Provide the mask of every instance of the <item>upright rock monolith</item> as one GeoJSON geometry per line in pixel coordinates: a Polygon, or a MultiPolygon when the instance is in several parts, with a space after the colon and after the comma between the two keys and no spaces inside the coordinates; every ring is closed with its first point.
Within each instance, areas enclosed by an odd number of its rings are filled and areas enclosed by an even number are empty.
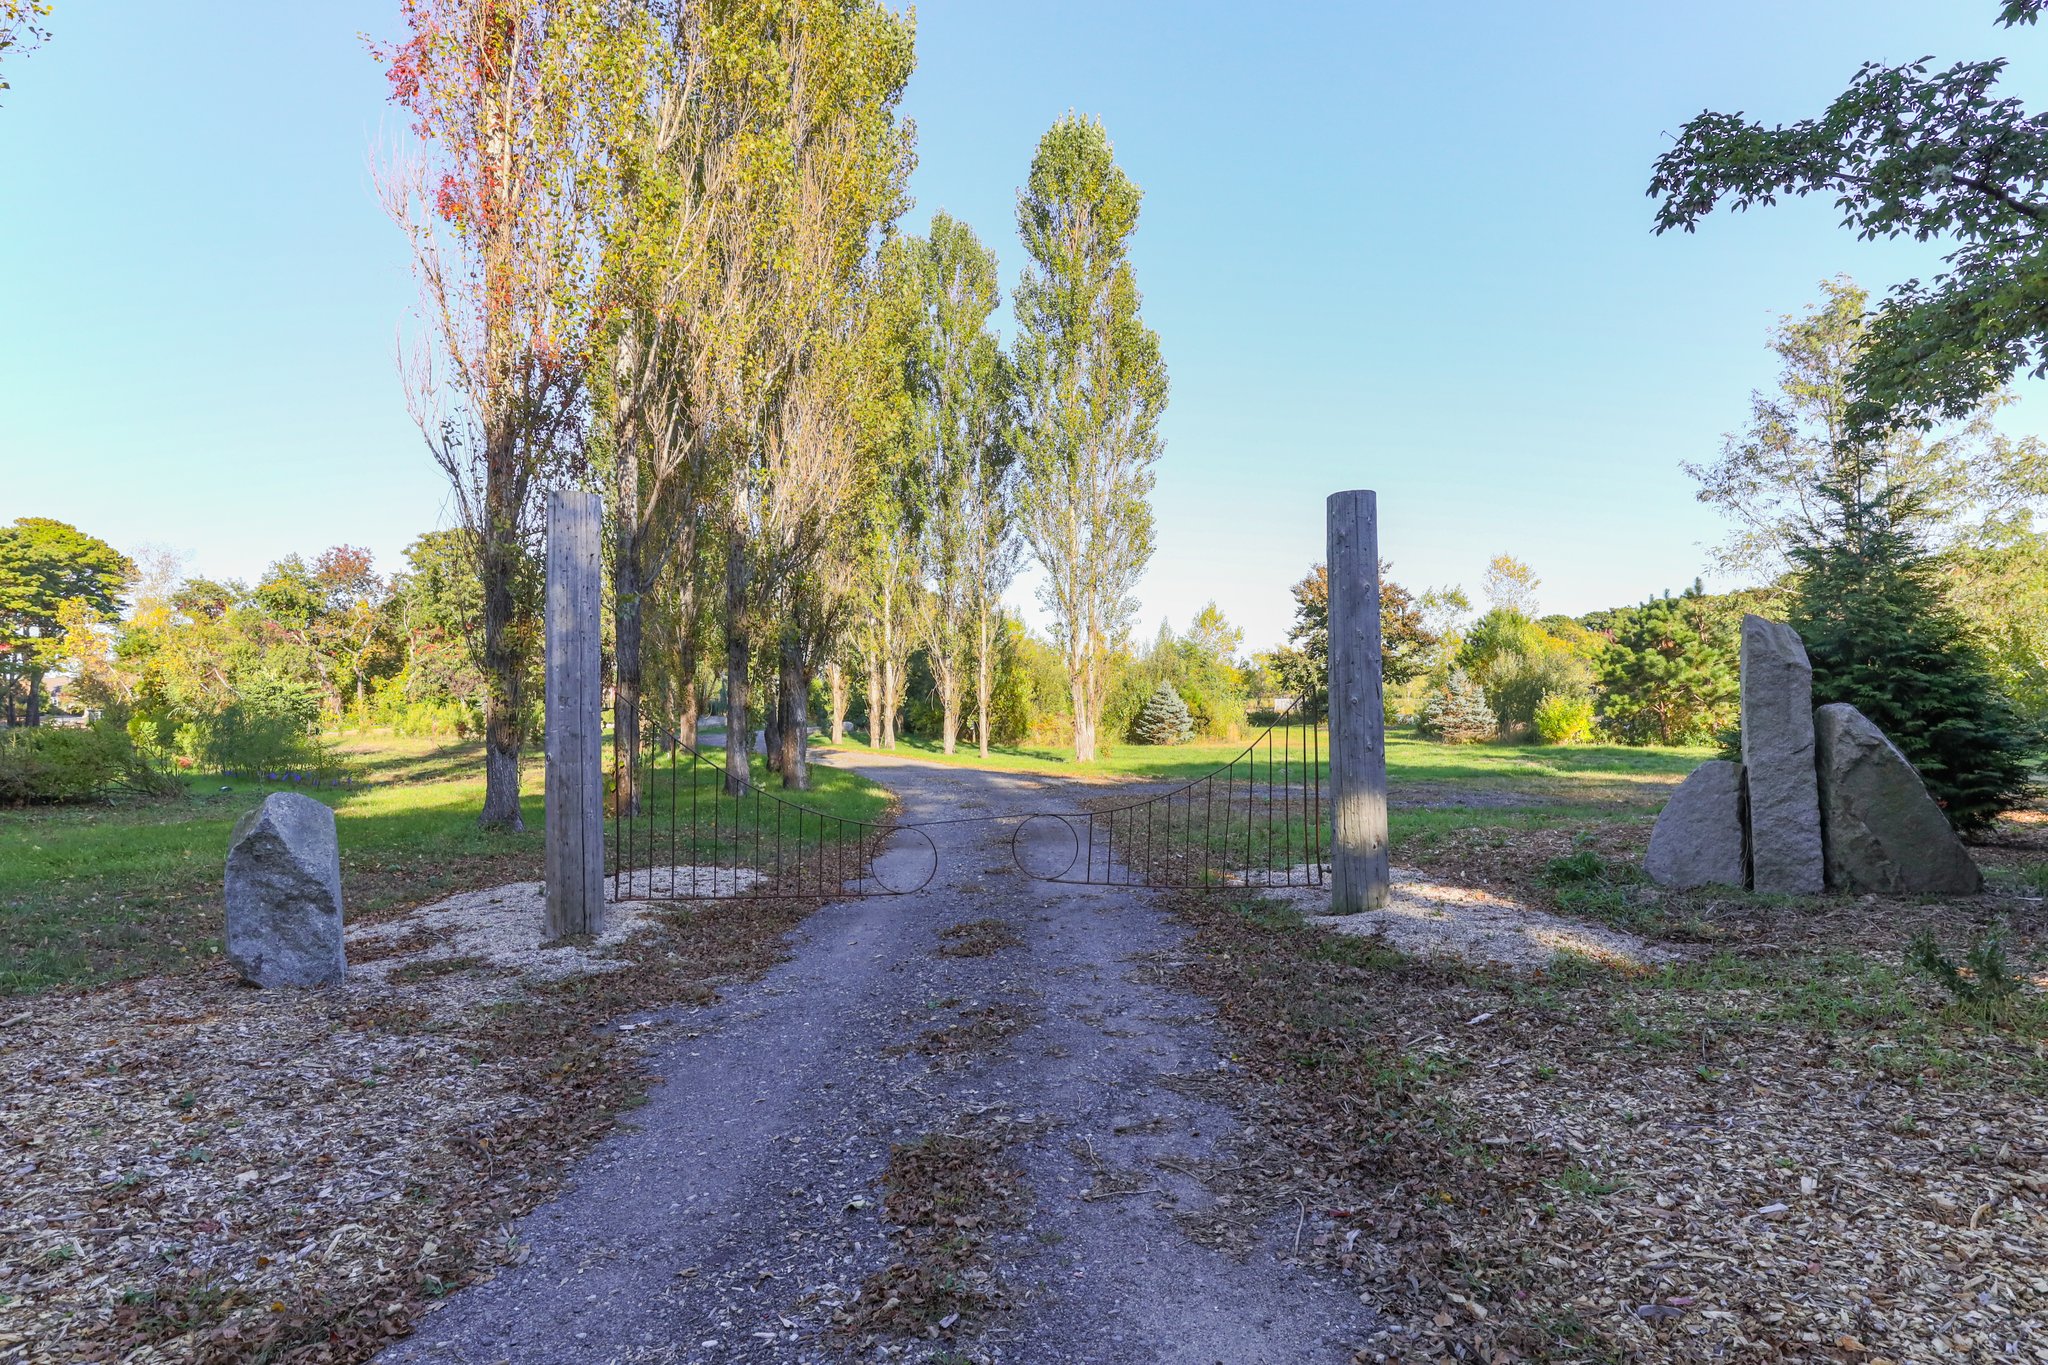
{"type": "Polygon", "coordinates": [[[1828,885],[1839,890],[1907,894],[1973,894],[1981,889],[1982,876],[1908,759],[1874,723],[1849,704],[1822,705],[1815,715],[1818,781],[1828,885]]]}
{"type": "Polygon", "coordinates": [[[1742,624],[1740,669],[1742,748],[1749,811],[1751,884],[1758,893],[1817,894],[1826,888],[1816,772],[1811,665],[1799,635],[1788,626],[1748,614],[1742,624]]]}
{"type": "Polygon", "coordinates": [[[341,981],[346,973],[338,843],[334,813],[327,805],[299,793],[275,792],[236,824],[232,833],[225,878],[227,957],[247,981],[262,987],[327,985],[341,981]]]}
{"type": "Polygon", "coordinates": [[[1644,862],[1644,873],[1655,883],[1680,889],[1719,884],[1739,889],[1746,885],[1746,856],[1742,765],[1717,759],[1701,764],[1684,780],[1667,803],[1654,826],[1644,862]]]}

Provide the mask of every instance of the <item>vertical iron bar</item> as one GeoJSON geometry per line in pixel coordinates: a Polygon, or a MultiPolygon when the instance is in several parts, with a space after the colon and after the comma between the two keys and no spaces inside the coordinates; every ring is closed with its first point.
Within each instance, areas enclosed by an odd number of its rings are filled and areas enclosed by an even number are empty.
{"type": "Polygon", "coordinates": [[[1146,813],[1145,858],[1144,867],[1138,876],[1149,882],[1154,862],[1154,839],[1152,811],[1156,802],[1147,801],[1144,808],[1146,813]]]}
{"type": "Polygon", "coordinates": [[[1291,736],[1292,729],[1291,716],[1283,719],[1282,819],[1283,851],[1287,868],[1287,885],[1292,886],[1294,882],[1293,846],[1291,824],[1292,805],[1291,796],[1291,771],[1293,758],[1291,736]]]}
{"type": "Polygon", "coordinates": [[[1313,830],[1313,860],[1315,871],[1312,885],[1323,885],[1323,852],[1321,816],[1322,761],[1320,743],[1319,722],[1312,711],[1310,719],[1310,732],[1313,755],[1310,768],[1310,776],[1313,810],[1311,822],[1313,830]]]}

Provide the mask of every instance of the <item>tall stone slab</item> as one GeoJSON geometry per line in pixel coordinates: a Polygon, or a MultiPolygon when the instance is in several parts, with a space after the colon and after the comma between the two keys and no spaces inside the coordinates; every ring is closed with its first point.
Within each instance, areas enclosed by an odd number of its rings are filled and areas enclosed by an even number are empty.
{"type": "Polygon", "coordinates": [[[309,987],[339,983],[346,975],[337,826],[332,809],[300,793],[276,792],[237,822],[232,833],[225,873],[225,954],[247,982],[263,987],[309,987]]]}
{"type": "Polygon", "coordinates": [[[1815,716],[1817,767],[1828,885],[1838,890],[1921,895],[1968,895],[1981,890],[1982,876],[1908,759],[1877,726],[1851,705],[1838,703],[1820,707],[1815,716]]]}
{"type": "Polygon", "coordinates": [[[1656,884],[1678,888],[1723,885],[1739,889],[1746,885],[1746,855],[1742,764],[1717,760],[1702,764],[1687,777],[1667,803],[1654,826],[1644,862],[1644,873],[1656,884]]]}
{"type": "Polygon", "coordinates": [[[1743,620],[1741,638],[1741,703],[1742,755],[1746,778],[1750,836],[1751,885],[1757,892],[1777,894],[1816,894],[1826,889],[1816,770],[1811,665],[1799,635],[1788,626],[1748,614],[1743,620]]]}

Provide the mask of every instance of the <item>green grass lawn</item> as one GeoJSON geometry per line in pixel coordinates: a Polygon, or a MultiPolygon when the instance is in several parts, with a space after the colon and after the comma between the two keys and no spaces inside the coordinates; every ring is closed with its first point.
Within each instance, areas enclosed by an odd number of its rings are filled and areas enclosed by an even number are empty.
{"type": "MultiPolygon", "coordinates": [[[[1422,738],[1411,731],[1396,730],[1387,736],[1389,778],[1392,783],[1454,784],[1489,788],[1533,786],[1579,787],[1588,780],[1664,786],[1676,782],[1713,753],[1710,749],[1615,746],[1541,746],[1518,744],[1443,745],[1422,738]]],[[[986,761],[967,743],[951,756],[942,754],[936,741],[918,737],[899,740],[897,755],[965,766],[1099,778],[1150,781],[1194,781],[1234,761],[1256,743],[1261,771],[1268,761],[1287,762],[1305,774],[1308,754],[1318,757],[1318,769],[1327,769],[1328,731],[1320,728],[1312,739],[1298,726],[1284,739],[1276,732],[1270,746],[1263,739],[1203,740],[1173,747],[1104,742],[1095,761],[1078,764],[1066,750],[1030,745],[995,748],[986,761]]],[[[865,749],[857,739],[841,747],[856,755],[865,749]]]]}
{"type": "MultiPolygon", "coordinates": [[[[193,776],[183,800],[0,810],[0,995],[115,980],[205,960],[219,951],[221,878],[230,829],[271,785],[193,776]]],[[[335,807],[340,821],[345,901],[351,917],[368,916],[463,890],[542,875],[538,762],[529,765],[524,834],[481,831],[475,824],[483,789],[476,741],[378,736],[341,736],[334,742],[362,786],[303,790],[335,807]]],[[[1477,823],[1529,828],[1600,818],[1634,818],[1652,808],[1705,751],[1610,747],[1440,746],[1399,731],[1389,737],[1389,768],[1397,799],[1391,822],[1397,844],[1477,823]],[[1483,797],[1504,792],[1516,800],[1490,809],[1483,797]]],[[[851,772],[819,766],[815,789],[786,803],[755,760],[762,791],[737,800],[716,795],[715,771],[683,765],[650,769],[645,790],[647,815],[634,826],[633,866],[699,861],[759,867],[779,837],[787,860],[827,877],[823,848],[859,834],[818,814],[858,823],[886,819],[888,794],[851,772]]],[[[1247,744],[1206,741],[1172,748],[1111,744],[1094,764],[1076,764],[1047,749],[1004,749],[991,756],[990,767],[1113,780],[1190,782],[1234,762],[1247,744]]],[[[1226,780],[1241,797],[1251,782],[1273,783],[1263,800],[1282,817],[1267,853],[1266,821],[1252,840],[1254,866],[1306,861],[1315,847],[1297,791],[1308,775],[1299,730],[1272,756],[1238,763],[1226,780]]],[[[971,749],[946,759],[923,741],[906,741],[898,753],[934,761],[980,765],[971,749]]],[[[1243,825],[1207,835],[1219,847],[1237,847],[1243,825]]],[[[1184,830],[1200,817],[1183,811],[1184,830]]]]}
{"type": "MultiPolygon", "coordinates": [[[[233,823],[279,785],[192,775],[183,799],[88,806],[0,809],[0,995],[116,980],[206,960],[220,949],[222,878],[233,823]]],[[[475,822],[482,803],[481,748],[476,741],[371,735],[338,737],[335,744],[362,785],[349,789],[295,788],[334,807],[338,816],[346,913],[352,920],[464,890],[542,876],[542,813],[538,752],[530,753],[523,804],[525,833],[482,831],[475,822]]],[[[806,806],[859,821],[881,818],[890,806],[886,792],[854,774],[819,768],[816,790],[801,797],[806,806]]],[[[749,819],[774,821],[777,808],[772,800],[715,798],[706,793],[706,808],[722,806],[720,832],[749,831],[749,819]]],[[[664,809],[665,772],[650,790],[656,811],[664,809]]],[[[792,839],[802,840],[795,820],[784,818],[792,839]]]]}
{"type": "MultiPolygon", "coordinates": [[[[1038,746],[996,748],[986,762],[968,745],[949,757],[927,738],[900,740],[895,756],[946,764],[1149,784],[1123,795],[1107,789],[1087,804],[1093,815],[1076,831],[1084,846],[1078,855],[1105,860],[1113,853],[1123,868],[1150,867],[1153,875],[1185,885],[1212,881],[1225,870],[1295,867],[1326,857],[1330,841],[1327,799],[1327,730],[1290,729],[1239,741],[1203,740],[1180,746],[1104,745],[1097,760],[1083,765],[1059,750],[1038,746]],[[1324,784],[1323,799],[1310,803],[1311,771],[1324,784]],[[1161,792],[1156,783],[1186,784],[1161,792]]],[[[1400,729],[1387,735],[1390,796],[1389,833],[1397,855],[1434,847],[1447,836],[1483,825],[1527,832],[1566,826],[1580,829],[1645,817],[1662,805],[1672,786],[1712,752],[1703,748],[1642,748],[1622,746],[1442,745],[1400,729]]],[[[855,756],[867,750],[856,740],[842,748],[855,756]]]]}
{"type": "Polygon", "coordinates": [[[831,889],[857,873],[890,812],[892,799],[884,788],[847,770],[813,764],[809,790],[786,791],[757,754],[752,760],[752,787],[734,797],[723,794],[723,755],[714,751],[709,758],[682,753],[657,757],[642,768],[640,810],[631,820],[612,818],[606,831],[611,870],[703,865],[747,869],[784,879],[784,891],[807,893],[831,889]]]}

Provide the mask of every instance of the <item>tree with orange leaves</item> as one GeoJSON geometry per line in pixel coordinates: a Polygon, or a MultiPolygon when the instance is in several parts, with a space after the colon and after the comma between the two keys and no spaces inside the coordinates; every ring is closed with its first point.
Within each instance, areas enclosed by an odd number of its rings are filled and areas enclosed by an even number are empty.
{"type": "Polygon", "coordinates": [[[581,456],[590,342],[604,295],[592,242],[608,180],[601,168],[611,90],[632,71],[635,46],[649,37],[648,10],[633,0],[404,0],[405,39],[374,51],[387,66],[391,99],[411,114],[414,147],[388,163],[380,181],[387,209],[409,238],[427,335],[403,362],[409,406],[431,453],[449,479],[458,513],[471,534],[483,596],[479,636],[472,643],[485,684],[486,791],[481,824],[520,830],[519,773],[533,665],[539,644],[538,549],[545,492],[581,456]]]}

